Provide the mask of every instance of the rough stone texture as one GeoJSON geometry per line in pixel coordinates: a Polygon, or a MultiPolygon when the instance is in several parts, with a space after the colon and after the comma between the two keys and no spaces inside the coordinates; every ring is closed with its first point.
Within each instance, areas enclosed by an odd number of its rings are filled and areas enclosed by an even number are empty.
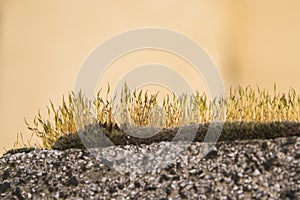
{"type": "Polygon", "coordinates": [[[258,140],[223,142],[218,142],[204,158],[200,151],[202,143],[193,143],[183,151],[179,144],[164,142],[138,146],[129,145],[124,147],[130,152],[135,152],[135,154],[125,154],[119,149],[112,151],[108,148],[98,154],[108,153],[107,157],[116,157],[113,161],[103,158],[99,161],[87,150],[70,149],[65,151],[51,150],[36,150],[25,153],[7,154],[0,158],[0,199],[251,199],[300,199],[300,137],[279,138],[270,140],[258,140]],[[126,166],[128,162],[124,162],[124,157],[134,163],[144,159],[146,154],[148,163],[150,163],[146,171],[139,168],[132,164],[128,166],[127,170],[120,170],[116,167],[109,167],[105,164],[112,165],[126,166]],[[166,146],[172,150],[160,158],[157,152],[162,148],[166,146]],[[169,164],[161,168],[156,159],[169,159],[169,164]],[[172,157],[172,154],[177,151],[182,153],[178,156],[172,157]]]}

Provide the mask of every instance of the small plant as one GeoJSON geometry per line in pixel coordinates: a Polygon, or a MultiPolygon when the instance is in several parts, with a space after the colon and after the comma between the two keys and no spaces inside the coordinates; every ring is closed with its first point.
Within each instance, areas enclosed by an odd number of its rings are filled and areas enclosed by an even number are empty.
{"type": "MultiPolygon", "coordinates": [[[[74,118],[74,106],[76,101],[77,103],[74,93],[69,93],[68,98],[68,102],[67,104],[63,96],[62,101],[62,105],[56,109],[50,100],[51,108],[47,107],[48,114],[48,118],[44,119],[41,115],[39,110],[38,114],[35,117],[33,121],[34,126],[30,126],[25,118],[25,123],[27,126],[27,128],[40,138],[42,139],[42,143],[44,148],[50,148],[53,143],[63,134],[72,133],[76,132],[76,128],[74,118]],[[54,118],[50,118],[52,117],[51,113],[53,112],[54,118]]],[[[81,99],[81,94],[79,94],[77,99],[81,99]]]]}
{"type": "Polygon", "coordinates": [[[30,139],[29,139],[25,142],[23,138],[23,134],[21,133],[17,133],[17,138],[13,145],[13,149],[7,150],[4,147],[5,153],[2,155],[8,154],[12,154],[25,152],[25,153],[29,152],[33,150],[37,147],[41,147],[41,145],[36,143],[33,146],[32,141],[32,139],[34,135],[34,133],[32,133],[30,139]]]}
{"type": "MultiPolygon", "coordinates": [[[[14,149],[23,148],[29,148],[33,146],[31,142],[34,135],[34,133],[32,133],[30,139],[29,139],[25,142],[23,138],[23,134],[21,133],[17,133],[17,138],[13,145],[14,149]]],[[[40,146],[42,145],[35,144],[35,146],[40,146]]]]}
{"type": "Polygon", "coordinates": [[[249,86],[245,88],[239,87],[230,89],[229,97],[220,97],[210,100],[205,93],[196,92],[195,95],[189,96],[185,94],[179,97],[174,94],[170,97],[168,94],[164,99],[161,106],[157,99],[158,93],[149,95],[148,92],[139,91],[135,90],[131,92],[125,83],[121,92],[120,102],[115,102],[115,98],[111,98],[109,85],[104,99],[101,95],[101,89],[91,103],[80,91],[78,94],[68,93],[67,102],[63,96],[62,101],[62,105],[56,108],[50,100],[50,107],[47,107],[48,114],[48,118],[44,119],[39,112],[33,121],[33,127],[25,120],[26,125],[30,131],[42,139],[43,147],[47,148],[51,148],[56,141],[63,135],[76,133],[79,129],[83,129],[92,124],[98,124],[102,127],[107,129],[106,134],[112,133],[112,128],[141,127],[156,127],[169,128],[192,124],[205,124],[209,122],[222,111],[226,111],[226,122],[257,122],[261,123],[276,122],[300,122],[300,96],[292,87],[287,94],[277,92],[276,84],[272,93],[266,90],[262,90],[257,86],[255,90],[249,86]],[[114,110],[115,103],[117,109],[114,110]],[[218,109],[222,107],[226,109],[218,109]]]}

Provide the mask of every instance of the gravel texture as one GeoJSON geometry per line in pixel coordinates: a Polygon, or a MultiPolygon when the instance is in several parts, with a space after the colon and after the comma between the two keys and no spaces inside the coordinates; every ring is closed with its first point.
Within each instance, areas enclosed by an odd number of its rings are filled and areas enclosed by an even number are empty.
{"type": "Polygon", "coordinates": [[[128,145],[122,148],[127,150],[123,152],[121,147],[107,147],[100,152],[75,149],[64,150],[66,151],[36,149],[26,153],[7,154],[0,158],[0,199],[252,199],[300,199],[300,137],[279,138],[266,140],[250,140],[226,142],[218,142],[206,156],[203,149],[203,143],[194,142],[188,146],[180,145],[179,143],[163,142],[140,146],[128,145]],[[162,153],[160,149],[168,149],[167,153],[162,153]],[[144,162],[143,166],[135,164],[144,162]]]}

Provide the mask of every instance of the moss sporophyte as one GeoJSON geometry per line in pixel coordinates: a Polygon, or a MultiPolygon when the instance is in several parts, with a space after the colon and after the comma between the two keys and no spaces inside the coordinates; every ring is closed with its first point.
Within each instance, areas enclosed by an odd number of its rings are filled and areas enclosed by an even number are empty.
{"type": "MultiPolygon", "coordinates": [[[[291,87],[287,93],[278,92],[275,83],[273,92],[256,87],[254,90],[251,86],[244,87],[230,88],[229,96],[225,97],[218,97],[210,100],[205,93],[195,92],[195,95],[189,96],[184,94],[177,98],[175,94],[170,96],[166,95],[162,102],[158,102],[158,92],[154,94],[150,94],[146,91],[140,90],[131,91],[125,83],[120,94],[120,102],[115,102],[115,98],[110,97],[110,88],[109,86],[104,98],[101,94],[101,89],[91,103],[80,91],[77,95],[73,91],[68,94],[67,101],[63,96],[61,105],[56,108],[51,101],[47,108],[48,114],[47,118],[42,117],[39,111],[35,117],[31,126],[25,119],[25,124],[30,131],[41,139],[43,148],[49,148],[63,149],[70,148],[85,148],[78,135],[78,130],[83,130],[96,124],[100,127],[106,136],[116,144],[131,144],[149,143],[162,140],[171,140],[179,126],[188,126],[192,124],[198,124],[199,128],[194,141],[201,141],[206,133],[208,125],[213,117],[223,110],[216,108],[225,107],[226,113],[226,121],[222,129],[222,133],[219,140],[267,138],[273,138],[281,136],[300,135],[300,95],[291,87]],[[127,127],[158,127],[162,130],[156,135],[147,139],[141,138],[128,137],[122,129],[127,127]],[[114,105],[117,105],[119,114],[118,121],[114,117],[114,105]],[[75,117],[78,111],[80,111],[80,123],[75,117]]],[[[217,122],[212,126],[216,129],[220,128],[217,122]]]]}

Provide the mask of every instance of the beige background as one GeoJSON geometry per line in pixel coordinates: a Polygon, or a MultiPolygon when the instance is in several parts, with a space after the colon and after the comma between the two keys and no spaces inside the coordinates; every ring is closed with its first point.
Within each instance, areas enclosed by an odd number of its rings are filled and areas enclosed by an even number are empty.
{"type": "MultiPolygon", "coordinates": [[[[0,155],[6,149],[11,148],[16,138],[17,132],[22,132],[25,137],[29,135],[24,125],[23,118],[32,119],[39,109],[45,112],[45,106],[49,104],[49,98],[58,106],[62,95],[73,89],[74,83],[81,64],[93,49],[99,44],[108,38],[123,31],[141,27],[160,27],[176,30],[192,38],[204,47],[219,69],[227,89],[232,85],[254,85],[258,83],[261,87],[271,89],[275,81],[281,91],[286,91],[291,85],[300,93],[299,83],[300,63],[300,2],[296,0],[281,1],[277,0],[248,0],[243,1],[235,0],[202,0],[178,1],[169,0],[159,1],[153,0],[117,1],[39,0],[0,0],[0,120],[0,155]]],[[[112,65],[111,71],[106,74],[103,83],[108,80],[113,82],[128,69],[141,63],[154,62],[167,64],[175,68],[197,84],[197,80],[193,77],[188,65],[173,55],[155,51],[144,51],[123,57],[112,65]],[[120,66],[124,66],[120,71],[120,66]]]]}

